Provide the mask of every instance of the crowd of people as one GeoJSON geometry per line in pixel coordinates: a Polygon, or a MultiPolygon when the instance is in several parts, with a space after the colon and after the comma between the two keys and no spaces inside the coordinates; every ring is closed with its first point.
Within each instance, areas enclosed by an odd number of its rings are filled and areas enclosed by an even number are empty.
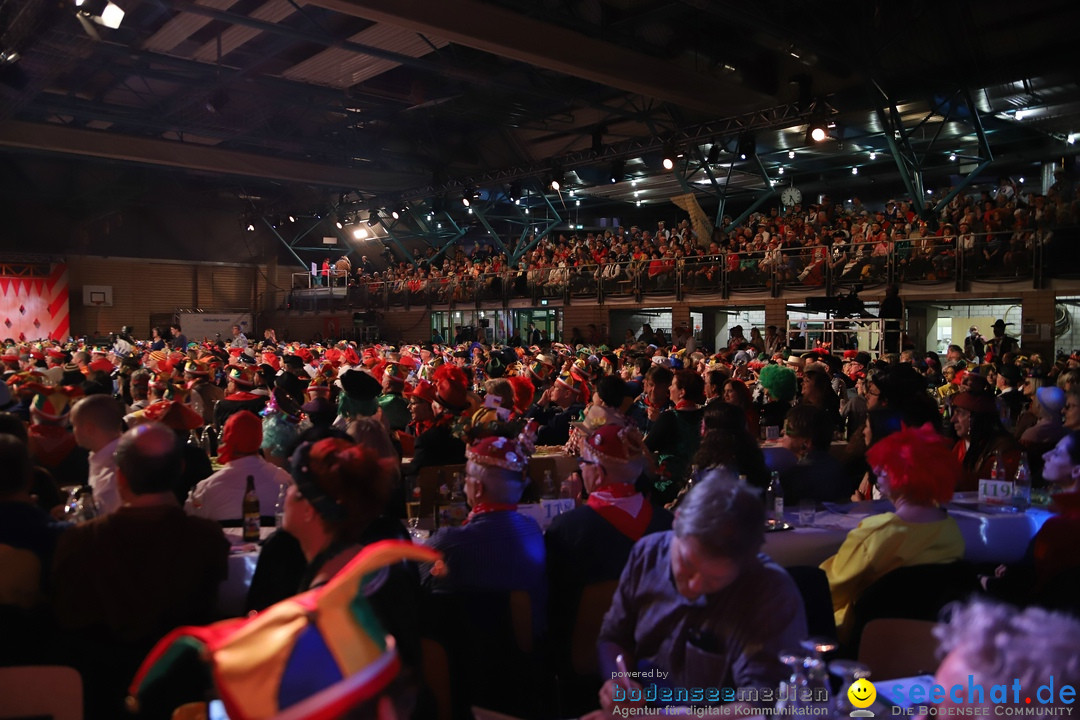
{"type": "MultiPolygon", "coordinates": [[[[655,227],[619,227],[597,232],[562,232],[534,240],[519,261],[511,265],[509,256],[481,238],[469,254],[460,245],[439,253],[431,249],[414,263],[393,263],[380,271],[365,255],[355,268],[354,285],[372,295],[409,293],[415,299],[427,297],[441,302],[507,293],[524,297],[595,291],[600,282],[608,293],[625,290],[638,281],[653,290],[674,289],[677,274],[683,286],[690,290],[716,287],[725,272],[733,285],[763,285],[767,282],[821,286],[827,276],[844,283],[883,282],[888,278],[886,264],[895,263],[894,280],[943,280],[953,277],[960,262],[970,272],[1006,276],[1029,274],[1036,251],[1052,242],[1055,228],[1080,225],[1080,201],[1068,179],[1062,174],[1045,195],[1026,191],[1008,179],[995,188],[974,194],[957,194],[939,214],[917,215],[910,202],[889,200],[879,209],[865,208],[857,197],[844,204],[824,197],[821,202],[756,212],[736,226],[728,216],[711,237],[699,237],[688,219],[669,226],[661,219],[655,227]]],[[[319,277],[345,279],[352,267],[347,258],[333,266],[327,258],[319,277]]]]}
{"type": "MultiPolygon", "coordinates": [[[[853,609],[866,589],[898,567],[956,562],[964,556],[964,540],[945,507],[955,493],[977,489],[979,480],[1030,470],[1035,495],[1046,494],[1057,514],[1037,533],[1022,563],[982,569],[984,593],[1014,603],[1077,610],[1080,456],[1080,353],[1048,360],[1024,353],[1001,320],[990,339],[973,332],[943,356],[901,349],[882,355],[817,346],[798,355],[778,328],[733,328],[726,346],[707,351],[686,330],[630,332],[619,346],[594,326],[563,344],[529,331],[527,343],[491,344],[485,338],[409,345],[279,342],[271,329],[253,341],[237,325],[228,339],[190,343],[178,325],[139,341],[126,327],[108,347],[78,342],[4,343],[0,407],[0,546],[7,571],[0,578],[4,663],[61,662],[80,669],[89,717],[119,717],[134,707],[143,717],[168,717],[174,706],[218,692],[239,708],[239,700],[204,672],[175,678],[164,698],[145,689],[139,664],[175,657],[153,647],[177,627],[217,620],[216,590],[227,574],[228,528],[243,526],[255,499],[261,524],[281,526],[263,541],[245,608],[270,622],[299,602],[359,606],[391,636],[414,717],[433,717],[438,693],[425,682],[425,651],[433,637],[449,649],[456,710],[475,704],[529,717],[620,714],[649,678],[665,677],[660,693],[683,688],[775,688],[789,676],[779,654],[808,636],[807,604],[791,574],[763,555],[766,489],[792,503],[870,501],[875,510],[823,564],[838,638],[850,652],[853,609]],[[464,468],[439,494],[465,507],[465,523],[436,530],[418,555],[399,551],[418,537],[406,521],[420,474],[432,466],[464,468]],[[529,483],[527,470],[538,445],[577,459],[578,471],[553,482],[576,508],[555,518],[545,532],[516,508],[553,490],[529,483]],[[579,613],[599,592],[605,612],[586,638],[579,613]],[[581,642],[595,649],[592,666],[581,664],[581,642]],[[558,703],[541,679],[558,678],[558,703]]],[[[662,262],[701,249],[686,223],[671,231],[541,242],[527,266],[587,261],[647,251],[662,262]]],[[[830,205],[726,237],[726,248],[779,243],[790,233],[815,245],[826,227],[873,233],[875,221],[856,211],[857,230],[830,205]]],[[[959,199],[949,220],[991,229],[1005,218],[1036,231],[1059,206],[1002,192],[985,208],[959,199]]],[[[1029,638],[1078,636],[1076,619],[979,603],[956,614],[1029,638]]],[[[981,639],[967,626],[945,637],[943,674],[972,659],[981,639]]],[[[1043,664],[1062,682],[1076,682],[1077,667],[1047,655],[1043,664]]],[[[447,261],[467,275],[500,261],[475,256],[447,261]]],[[[893,228],[918,221],[892,202],[883,214],[893,228]]],[[[444,272],[431,262],[415,272],[430,279],[444,272]]],[[[303,682],[275,701],[303,697],[303,682]]],[[[373,693],[392,692],[384,676],[373,693]]]]}

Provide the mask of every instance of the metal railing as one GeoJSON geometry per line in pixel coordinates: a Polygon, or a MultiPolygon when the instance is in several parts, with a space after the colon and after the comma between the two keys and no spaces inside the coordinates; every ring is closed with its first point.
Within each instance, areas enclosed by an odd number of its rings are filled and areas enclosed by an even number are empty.
{"type": "MultiPolygon", "coordinates": [[[[785,290],[808,289],[834,294],[856,285],[870,287],[888,284],[947,285],[961,291],[974,282],[1030,282],[1039,288],[1046,277],[1076,275],[1080,270],[1080,262],[1061,263],[1060,258],[1072,258],[1072,249],[1055,248],[1056,268],[1043,267],[1047,255],[1046,236],[1040,231],[1014,231],[954,237],[931,236],[872,242],[766,248],[684,258],[656,258],[607,263],[507,269],[494,273],[407,275],[353,279],[346,287],[313,287],[329,296],[321,301],[355,308],[434,307],[493,304],[518,300],[570,302],[593,298],[598,300],[655,297],[729,297],[740,294],[770,294],[779,298],[785,290]]],[[[318,292],[311,301],[310,274],[297,273],[308,278],[281,302],[283,308],[320,309],[318,292]]]]}

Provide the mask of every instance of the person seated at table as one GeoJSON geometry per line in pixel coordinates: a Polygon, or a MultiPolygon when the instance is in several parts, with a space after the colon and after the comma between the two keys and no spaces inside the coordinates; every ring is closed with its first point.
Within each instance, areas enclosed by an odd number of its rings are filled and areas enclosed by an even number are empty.
{"type": "Polygon", "coordinates": [[[1029,409],[1034,421],[1017,437],[1028,457],[1033,479],[1042,479],[1042,456],[1054,447],[1061,438],[1068,432],[1064,427],[1062,420],[1062,413],[1066,400],[1065,392],[1055,386],[1037,387],[1029,409]]]}
{"type": "MultiPolygon", "coordinates": [[[[965,604],[952,607],[949,622],[936,626],[934,633],[939,641],[938,652],[943,658],[935,674],[935,684],[944,688],[942,703],[934,703],[935,715],[990,713],[999,715],[1020,714],[1035,707],[1029,695],[1035,694],[1036,687],[1053,676],[1056,688],[1075,687],[1080,683],[1080,666],[1076,661],[1076,648],[1080,646],[1080,621],[1076,617],[1032,607],[1023,610],[978,599],[965,604]],[[1012,687],[1023,686],[1024,694],[1005,693],[1004,702],[993,702],[991,688],[1012,687]],[[979,689],[969,693],[969,687],[979,689]]],[[[1061,704],[1052,700],[1038,709],[1045,718],[1066,717],[1061,704]]]]}
{"type": "Polygon", "coordinates": [[[589,494],[586,504],[555,517],[544,535],[550,591],[550,636],[555,659],[561,674],[569,673],[571,637],[583,588],[590,584],[618,580],[634,543],[646,535],[670,529],[673,517],[667,510],[653,505],[633,486],[646,465],[645,447],[636,426],[603,425],[586,436],[582,444],[580,461],[583,483],[589,494]]]}
{"type": "MultiPolygon", "coordinates": [[[[323,586],[365,547],[380,540],[407,539],[408,535],[399,521],[384,513],[391,491],[395,461],[349,439],[330,437],[311,443],[302,443],[293,454],[291,464],[292,483],[286,494],[282,528],[297,540],[307,564],[296,583],[296,591],[300,592],[323,586]]],[[[365,583],[365,593],[380,620],[397,639],[403,659],[415,669],[419,660],[419,637],[416,625],[419,603],[419,578],[416,566],[398,563],[383,569],[378,576],[365,583]]]]}
{"type": "Polygon", "coordinates": [[[652,364],[647,370],[641,380],[642,386],[642,392],[628,412],[629,417],[635,422],[642,433],[648,433],[653,423],[658,419],[660,414],[670,406],[670,386],[674,377],[670,368],[659,364],[652,364]]]}
{"type": "Polygon", "coordinates": [[[706,405],[702,419],[703,434],[700,445],[692,460],[692,464],[704,469],[721,466],[729,469],[738,475],[746,477],[748,483],[752,486],[764,489],[768,485],[770,478],[764,455],[756,437],[749,432],[745,413],[741,407],[721,401],[706,405]]]}
{"type": "Polygon", "coordinates": [[[579,420],[585,408],[585,401],[591,394],[584,376],[575,368],[559,375],[549,389],[544,391],[534,407],[528,413],[528,417],[538,422],[537,441],[538,445],[564,445],[569,439],[571,422],[579,420]]]}
{"type": "Polygon", "coordinates": [[[431,404],[434,417],[428,426],[415,438],[413,460],[403,466],[403,475],[416,475],[423,467],[434,465],[461,464],[465,463],[465,443],[461,438],[463,434],[459,428],[464,414],[469,411],[468,378],[462,369],[445,363],[434,370],[431,381],[434,388],[434,399],[431,404]]]}
{"type": "MultiPolygon", "coordinates": [[[[1018,603],[1051,601],[1057,604],[1068,598],[1059,597],[1060,592],[1047,593],[1047,588],[1056,585],[1066,572],[1075,575],[1080,563],[1076,548],[1080,538],[1080,431],[1071,431],[1043,456],[1043,477],[1052,490],[1051,508],[1056,514],[1045,522],[1029,544],[1023,560],[1014,566],[999,566],[993,577],[983,577],[983,587],[996,596],[1018,603]]],[[[1080,595],[1071,597],[1073,610],[1080,608],[1080,595]]]]}
{"type": "Polygon", "coordinates": [[[225,423],[217,460],[223,467],[196,485],[185,503],[185,509],[190,515],[212,519],[233,526],[238,526],[243,517],[243,504],[247,478],[253,477],[261,516],[272,516],[282,487],[291,483],[288,471],[264,460],[259,453],[263,438],[263,422],[258,416],[248,410],[241,410],[229,416],[225,423]]]}
{"type": "Polygon", "coordinates": [[[655,504],[664,505],[672,501],[686,482],[690,467],[690,460],[700,445],[704,397],[704,381],[694,370],[683,369],[676,372],[670,385],[669,394],[674,406],[661,412],[645,437],[645,445],[657,458],[657,477],[653,480],[649,499],[655,504]]]}
{"type": "Polygon", "coordinates": [[[835,620],[841,640],[845,640],[851,628],[853,606],[864,591],[877,580],[899,567],[952,562],[963,558],[964,542],[956,521],[947,515],[943,507],[952,497],[960,466],[945,440],[928,424],[918,428],[905,428],[880,440],[868,451],[867,458],[877,478],[879,491],[895,505],[895,511],[869,516],[849,533],[837,553],[819,566],[826,572],[832,594],[835,620]]]}
{"type": "Polygon", "coordinates": [[[718,469],[693,485],[676,512],[672,530],[644,536],[632,550],[600,632],[598,647],[601,676],[608,678],[599,694],[601,709],[593,717],[612,717],[632,704],[614,699],[627,689],[642,687],[633,679],[615,675],[625,670],[643,672],[656,670],[668,673],[664,679],[651,680],[661,687],[680,688],[705,687],[774,688],[789,674],[777,654],[805,639],[808,632],[803,602],[796,586],[788,573],[759,552],[764,542],[765,510],[755,491],[737,483],[734,474],[718,469]],[[625,668],[616,662],[622,654],[625,668]]]}
{"type": "Polygon", "coordinates": [[[955,394],[952,398],[952,422],[957,438],[954,448],[955,455],[962,462],[962,472],[955,487],[955,491],[974,491],[978,489],[980,479],[991,478],[992,468],[999,456],[1004,466],[1004,479],[1011,479],[1015,474],[1019,462],[1021,451],[1020,445],[1002,425],[994,397],[990,392],[966,391],[955,394]]]}
{"type": "MultiPolygon", "coordinates": [[[[863,433],[865,443],[868,448],[885,437],[902,429],[905,424],[902,413],[878,406],[876,409],[867,413],[867,418],[864,424],[863,433]]],[[[852,502],[856,502],[881,499],[883,497],[872,470],[868,468],[859,485],[851,497],[852,502]]]]}
{"type": "MultiPolygon", "coordinates": [[[[752,394],[746,383],[739,379],[733,378],[727,378],[721,381],[722,388],[721,395],[706,403],[706,407],[719,401],[736,406],[743,410],[746,416],[746,422],[747,428],[752,438],[756,439],[760,437],[760,415],[757,408],[753,402],[752,394]]],[[[718,371],[709,371],[707,375],[720,372],[718,371]]],[[[706,389],[710,386],[707,378],[706,379],[706,389]]]]}
{"type": "Polygon", "coordinates": [[[424,587],[435,593],[526,591],[531,599],[535,631],[544,627],[546,612],[546,555],[542,532],[535,520],[517,512],[517,505],[528,481],[525,471],[530,458],[524,441],[490,435],[473,443],[468,447],[465,477],[465,492],[471,511],[465,524],[459,527],[443,527],[430,538],[426,545],[443,553],[447,572],[441,575],[430,566],[421,568],[424,587]]]}
{"type": "Polygon", "coordinates": [[[780,447],[769,449],[767,460],[770,471],[779,471],[785,502],[794,505],[805,499],[820,501],[833,501],[847,498],[851,491],[841,463],[829,453],[834,429],[829,417],[821,408],[806,403],[790,408],[784,422],[780,447]]]}
{"type": "Polygon", "coordinates": [[[758,383],[764,392],[764,403],[761,408],[760,427],[774,427],[778,429],[783,425],[786,415],[797,393],[797,377],[795,372],[790,368],[775,364],[769,364],[762,368],[759,374],[758,383]]]}
{"type": "Polygon", "coordinates": [[[841,421],[839,396],[832,386],[830,377],[823,364],[815,363],[804,372],[799,404],[809,404],[822,410],[831,426],[839,429],[841,421]]]}
{"type": "Polygon", "coordinates": [[[172,491],[182,470],[182,446],[174,431],[158,423],[145,423],[124,433],[116,449],[117,479],[122,505],[117,511],[66,530],[58,540],[52,567],[53,604],[56,619],[64,634],[65,661],[81,670],[88,718],[123,717],[123,693],[138,664],[155,642],[177,626],[207,622],[211,619],[219,585],[226,577],[228,544],[219,526],[210,520],[186,516],[172,491]]]}
{"type": "Polygon", "coordinates": [[[263,410],[269,398],[269,393],[262,383],[262,379],[254,367],[241,364],[227,366],[226,372],[227,384],[224,397],[214,405],[214,427],[222,428],[231,415],[241,410],[245,410],[257,414],[263,410]]]}

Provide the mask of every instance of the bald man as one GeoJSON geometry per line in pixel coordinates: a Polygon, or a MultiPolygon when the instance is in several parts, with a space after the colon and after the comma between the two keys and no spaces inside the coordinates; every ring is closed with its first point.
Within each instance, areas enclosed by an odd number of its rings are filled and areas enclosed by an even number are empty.
{"type": "Polygon", "coordinates": [[[183,467],[182,445],[170,427],[148,422],[124,433],[116,446],[117,485],[122,505],[114,512],[69,529],[59,540],[53,564],[54,610],[72,656],[66,659],[81,671],[87,696],[87,717],[121,717],[125,690],[140,661],[160,638],[177,626],[204,623],[212,619],[219,584],[226,576],[228,544],[217,522],[185,515],[172,490],[183,467]]]}

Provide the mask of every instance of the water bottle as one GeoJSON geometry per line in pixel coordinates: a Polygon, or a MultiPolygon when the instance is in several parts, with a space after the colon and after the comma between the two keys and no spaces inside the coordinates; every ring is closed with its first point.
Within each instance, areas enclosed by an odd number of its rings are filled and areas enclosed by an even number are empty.
{"type": "Polygon", "coordinates": [[[1026,510],[1030,505],[1031,499],[1031,478],[1030,471],[1025,453],[1022,453],[1014,479],[1012,501],[1013,507],[1022,512],[1026,510]]]}
{"type": "Polygon", "coordinates": [[[558,491],[554,482],[552,474],[550,470],[545,470],[541,487],[541,499],[554,499],[558,498],[558,491]]]}
{"type": "Polygon", "coordinates": [[[769,485],[766,494],[766,511],[767,519],[771,520],[778,524],[782,523],[784,519],[784,502],[783,491],[778,472],[772,471],[769,485]]]}

